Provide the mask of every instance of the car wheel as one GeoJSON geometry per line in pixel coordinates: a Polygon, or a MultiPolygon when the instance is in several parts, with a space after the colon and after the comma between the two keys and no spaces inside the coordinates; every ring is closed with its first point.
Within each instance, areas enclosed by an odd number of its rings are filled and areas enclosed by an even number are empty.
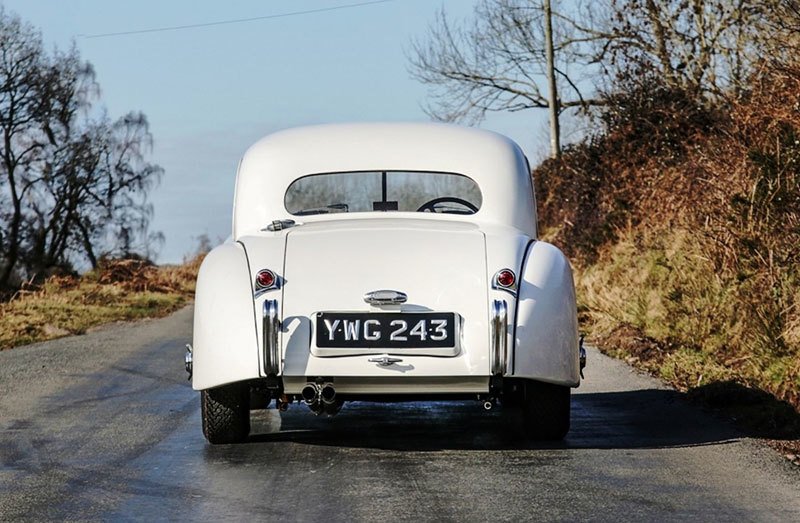
{"type": "Polygon", "coordinates": [[[215,444],[235,443],[245,441],[250,431],[249,389],[250,388],[235,384],[201,391],[201,409],[203,434],[210,443],[215,444]]]}
{"type": "Polygon", "coordinates": [[[570,429],[570,388],[568,387],[533,381],[528,381],[526,387],[523,408],[523,415],[525,431],[530,438],[537,440],[562,440],[570,429]]]}

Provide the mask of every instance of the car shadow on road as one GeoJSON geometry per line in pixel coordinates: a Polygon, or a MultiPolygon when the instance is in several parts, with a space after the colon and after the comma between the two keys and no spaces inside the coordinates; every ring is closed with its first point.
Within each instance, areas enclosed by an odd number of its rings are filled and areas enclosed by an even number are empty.
{"type": "Polygon", "coordinates": [[[789,403],[762,389],[746,386],[734,381],[721,381],[699,386],[688,391],[687,396],[695,402],[710,408],[728,418],[735,419],[737,427],[751,436],[775,440],[800,440],[800,413],[789,403]]]}
{"type": "Polygon", "coordinates": [[[363,402],[349,403],[335,418],[316,418],[302,405],[295,404],[278,419],[276,410],[253,411],[253,432],[249,444],[282,443],[407,451],[543,449],[617,449],[664,448],[722,444],[734,441],[744,435],[728,423],[687,402],[683,394],[671,390],[645,389],[632,391],[574,394],[572,404],[572,425],[568,436],[562,442],[532,442],[523,437],[518,413],[501,407],[486,413],[477,401],[374,404],[363,402]]]}

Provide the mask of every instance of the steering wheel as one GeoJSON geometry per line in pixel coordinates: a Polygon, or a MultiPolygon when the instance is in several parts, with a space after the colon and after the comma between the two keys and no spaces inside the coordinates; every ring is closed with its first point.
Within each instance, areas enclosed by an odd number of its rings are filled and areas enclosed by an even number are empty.
{"type": "MultiPolygon", "coordinates": [[[[470,202],[460,198],[447,196],[436,198],[425,203],[417,209],[417,212],[440,212],[442,211],[437,211],[436,206],[443,203],[452,203],[460,205],[464,207],[473,213],[477,212],[478,208],[470,202]]],[[[469,213],[455,211],[461,214],[467,214],[469,213]]]]}

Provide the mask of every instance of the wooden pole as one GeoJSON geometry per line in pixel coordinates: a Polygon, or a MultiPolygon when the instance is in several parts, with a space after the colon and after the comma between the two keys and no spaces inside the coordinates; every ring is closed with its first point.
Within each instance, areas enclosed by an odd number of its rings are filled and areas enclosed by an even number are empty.
{"type": "Polygon", "coordinates": [[[547,73],[547,77],[549,88],[549,107],[551,158],[560,158],[560,135],[559,114],[560,110],[555,76],[554,55],[552,25],[551,4],[550,0],[544,0],[545,24],[546,63],[547,73]]]}

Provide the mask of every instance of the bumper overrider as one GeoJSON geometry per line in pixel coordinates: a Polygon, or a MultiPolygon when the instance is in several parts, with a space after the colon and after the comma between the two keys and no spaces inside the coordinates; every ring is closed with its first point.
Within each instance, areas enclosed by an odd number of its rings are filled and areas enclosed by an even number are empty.
{"type": "Polygon", "coordinates": [[[264,370],[267,376],[277,376],[280,370],[280,359],[279,336],[281,325],[277,300],[269,299],[264,301],[262,309],[263,335],[263,352],[264,370]]]}

